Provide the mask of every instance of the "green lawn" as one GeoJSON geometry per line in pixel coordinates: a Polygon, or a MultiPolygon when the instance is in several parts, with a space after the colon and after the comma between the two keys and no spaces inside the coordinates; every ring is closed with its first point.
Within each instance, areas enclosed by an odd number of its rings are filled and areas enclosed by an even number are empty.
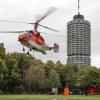
{"type": "Polygon", "coordinates": [[[0,100],[96,100],[100,100],[100,95],[98,96],[70,96],[66,97],[59,95],[56,96],[52,95],[53,96],[49,95],[0,95],[0,100]],[[57,99],[55,99],[55,98],[56,98],[57,99]]]}

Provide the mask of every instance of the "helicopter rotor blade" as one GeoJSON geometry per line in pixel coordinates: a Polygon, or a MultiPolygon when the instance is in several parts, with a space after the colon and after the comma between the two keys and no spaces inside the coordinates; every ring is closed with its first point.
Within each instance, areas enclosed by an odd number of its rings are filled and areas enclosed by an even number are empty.
{"type": "Polygon", "coordinates": [[[50,8],[49,8],[45,14],[38,20],[34,23],[38,23],[49,15],[54,12],[57,8],[53,7],[52,7],[50,8]]]}
{"type": "MultiPolygon", "coordinates": [[[[32,24],[32,25],[36,23],[31,23],[23,22],[19,22],[8,20],[0,20],[0,22],[6,22],[10,23],[8,22],[13,23],[19,23],[28,24],[32,24]]],[[[38,26],[42,26],[42,27],[56,32],[60,32],[56,30],[43,25],[39,24],[38,25],[38,26]]],[[[3,31],[0,32],[1,34],[2,32],[3,31]]],[[[15,32],[10,32],[13,33],[15,32]]],[[[18,33],[17,31],[16,33],[18,33]]],[[[5,33],[5,32],[4,31],[4,33],[5,33]]],[[[8,31],[8,33],[9,33],[9,32],[8,31]]]]}
{"type": "MultiPolygon", "coordinates": [[[[0,33],[19,33],[26,32],[30,32],[28,31],[0,31],[0,33]]],[[[63,37],[67,38],[66,37],[66,35],[54,34],[50,34],[53,35],[63,37]]],[[[44,34],[45,34],[48,35],[46,34],[51,35],[45,32],[40,32],[39,30],[39,33],[44,34]]]]}
{"type": "Polygon", "coordinates": [[[25,22],[21,22],[10,20],[2,20],[1,18],[0,22],[4,22],[13,23],[17,23],[30,24],[34,24],[38,23],[46,17],[55,11],[57,8],[53,7],[49,8],[48,11],[44,14],[45,15],[41,17],[34,23],[35,22],[31,23],[25,22]]]}
{"type": "Polygon", "coordinates": [[[17,23],[28,24],[34,24],[36,23],[31,23],[25,22],[21,22],[10,20],[0,20],[0,22],[12,23],[17,23]]]}
{"type": "Polygon", "coordinates": [[[0,33],[21,33],[25,31],[23,31],[0,31],[0,33]]]}
{"type": "Polygon", "coordinates": [[[57,32],[59,32],[59,31],[48,27],[40,24],[37,24],[40,26],[47,29],[57,32]]]}
{"type": "MultiPolygon", "coordinates": [[[[29,31],[0,31],[0,33],[18,33],[27,32],[31,32],[29,31]]],[[[48,33],[42,32],[39,31],[39,33],[46,34],[48,33]]]]}
{"type": "MultiPolygon", "coordinates": [[[[31,25],[35,24],[36,25],[37,23],[38,26],[42,26],[42,27],[53,31],[58,32],[57,30],[53,29],[43,25],[39,24],[38,23],[49,15],[54,12],[57,8],[53,7],[49,8],[45,14],[43,14],[45,15],[40,18],[34,23],[35,22],[31,23],[25,22],[20,22],[9,20],[0,20],[0,22],[4,22],[13,23],[18,23],[29,24],[33,24],[31,25]]],[[[17,32],[6,32],[7,33],[19,33],[17,32]]],[[[0,33],[1,33],[1,32],[0,31],[0,33]]],[[[5,33],[5,32],[4,32],[4,33],[5,33]]]]}
{"type": "Polygon", "coordinates": [[[58,34],[51,34],[43,32],[39,32],[39,33],[49,35],[49,36],[52,35],[50,36],[54,35],[54,36],[66,38],[66,35],[58,34]]]}

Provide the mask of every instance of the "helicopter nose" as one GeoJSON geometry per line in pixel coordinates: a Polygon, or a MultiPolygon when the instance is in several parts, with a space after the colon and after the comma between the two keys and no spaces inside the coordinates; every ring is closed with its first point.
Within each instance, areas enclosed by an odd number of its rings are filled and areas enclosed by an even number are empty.
{"type": "Polygon", "coordinates": [[[19,35],[18,40],[18,41],[23,42],[25,41],[25,36],[23,35],[19,35]]]}

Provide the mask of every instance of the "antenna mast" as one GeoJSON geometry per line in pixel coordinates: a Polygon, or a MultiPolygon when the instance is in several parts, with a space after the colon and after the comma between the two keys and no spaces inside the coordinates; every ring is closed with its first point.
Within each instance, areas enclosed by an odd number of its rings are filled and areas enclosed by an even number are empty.
{"type": "Polygon", "coordinates": [[[78,0],[78,15],[80,15],[80,0],[78,0]]]}

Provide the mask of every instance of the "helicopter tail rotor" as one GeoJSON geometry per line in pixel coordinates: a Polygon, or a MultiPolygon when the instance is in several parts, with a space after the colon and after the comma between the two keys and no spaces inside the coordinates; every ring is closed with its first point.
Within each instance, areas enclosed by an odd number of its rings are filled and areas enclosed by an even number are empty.
{"type": "Polygon", "coordinates": [[[56,53],[59,52],[59,45],[56,43],[54,43],[53,51],[56,53]]]}

